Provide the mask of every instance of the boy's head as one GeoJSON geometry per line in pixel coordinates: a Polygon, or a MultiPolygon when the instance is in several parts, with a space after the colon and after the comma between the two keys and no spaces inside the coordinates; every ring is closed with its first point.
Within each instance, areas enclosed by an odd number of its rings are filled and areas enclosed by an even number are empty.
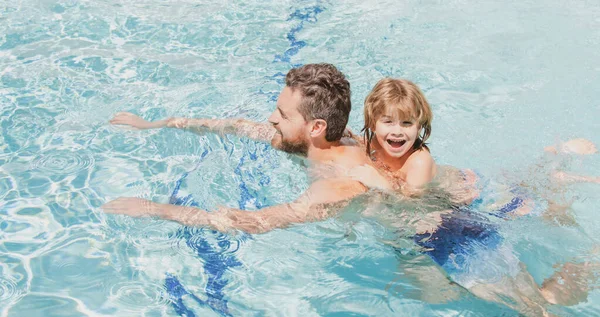
{"type": "Polygon", "coordinates": [[[309,64],[290,70],[286,77],[286,84],[279,97],[277,104],[277,108],[270,117],[269,120],[278,132],[271,143],[287,152],[306,154],[311,138],[323,138],[328,142],[339,141],[344,133],[351,109],[350,92],[350,85],[343,74],[331,64],[309,64]]]}
{"type": "Polygon", "coordinates": [[[367,151],[370,152],[370,144],[375,133],[378,122],[383,118],[391,122],[387,125],[390,125],[395,122],[401,126],[406,122],[412,122],[418,125],[416,138],[412,147],[413,149],[417,150],[425,147],[425,142],[431,134],[432,111],[425,97],[419,88],[413,83],[407,80],[401,79],[384,78],[376,84],[365,100],[364,117],[364,126],[362,131],[365,133],[365,139],[367,146],[367,151]]]}

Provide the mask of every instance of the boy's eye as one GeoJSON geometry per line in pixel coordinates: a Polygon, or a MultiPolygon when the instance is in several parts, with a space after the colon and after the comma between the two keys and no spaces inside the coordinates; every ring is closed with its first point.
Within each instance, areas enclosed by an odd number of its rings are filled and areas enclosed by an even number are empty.
{"type": "Polygon", "coordinates": [[[411,121],[403,121],[403,123],[401,124],[406,125],[411,125],[414,123],[411,121]]]}

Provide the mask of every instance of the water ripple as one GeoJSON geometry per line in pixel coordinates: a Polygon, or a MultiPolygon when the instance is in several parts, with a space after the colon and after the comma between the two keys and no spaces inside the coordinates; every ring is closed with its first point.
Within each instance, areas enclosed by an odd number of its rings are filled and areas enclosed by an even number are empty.
{"type": "Polygon", "coordinates": [[[185,253],[175,245],[179,242],[173,238],[173,233],[178,226],[177,224],[149,218],[142,218],[138,219],[126,217],[107,217],[106,220],[109,227],[117,233],[128,233],[122,235],[123,239],[129,244],[140,250],[154,252],[158,251],[162,252],[171,249],[175,250],[176,255],[185,253]]]}
{"type": "MultiPolygon", "coordinates": [[[[140,234],[132,238],[132,244],[136,245],[139,249],[148,249],[149,246],[152,251],[164,250],[172,248],[178,250],[172,246],[177,243],[173,241],[172,237],[172,233],[173,229],[169,226],[165,226],[163,222],[156,222],[156,224],[144,229],[140,234]]],[[[175,253],[181,253],[180,251],[175,253]]]]}
{"type": "Polygon", "coordinates": [[[147,284],[136,282],[123,282],[113,286],[110,291],[110,296],[115,299],[118,304],[129,311],[135,311],[137,312],[155,310],[160,307],[168,305],[168,300],[164,293],[166,293],[163,287],[153,284],[147,284]]]}
{"type": "Polygon", "coordinates": [[[18,291],[17,284],[14,282],[8,279],[4,278],[0,276],[0,303],[6,303],[10,302],[14,300],[20,296],[20,292],[18,291]]]}
{"type": "Polygon", "coordinates": [[[63,261],[56,261],[52,272],[57,276],[61,276],[61,279],[66,280],[71,280],[77,282],[80,277],[84,275],[86,271],[86,267],[83,263],[79,263],[79,259],[71,259],[63,261]]]}
{"type": "Polygon", "coordinates": [[[204,228],[191,228],[187,227],[180,230],[171,237],[171,249],[176,254],[184,256],[190,256],[199,257],[205,268],[214,273],[217,271],[224,271],[239,265],[235,255],[242,243],[247,237],[243,235],[235,236],[230,236],[219,232],[204,228]]]}
{"type": "Polygon", "coordinates": [[[380,290],[371,288],[369,289],[354,287],[347,285],[339,285],[333,286],[331,293],[325,296],[320,296],[313,299],[313,304],[318,307],[323,311],[332,312],[342,315],[370,315],[373,311],[377,311],[384,315],[390,315],[392,312],[387,304],[385,300],[385,294],[380,290]]]}
{"type": "Polygon", "coordinates": [[[242,287],[246,288],[251,295],[263,297],[281,296],[285,297],[295,294],[304,294],[308,292],[308,289],[314,287],[314,280],[319,278],[321,273],[317,271],[308,274],[305,272],[299,272],[294,269],[302,266],[303,258],[296,260],[283,260],[276,258],[267,258],[263,261],[259,261],[253,265],[258,269],[251,269],[243,273],[245,276],[238,275],[232,284],[234,290],[237,291],[242,287]],[[247,285],[240,285],[237,283],[244,283],[247,285]]]}
{"type": "Polygon", "coordinates": [[[74,174],[82,170],[88,169],[90,167],[94,164],[94,158],[88,153],[80,151],[58,150],[54,150],[54,151],[41,154],[37,160],[33,162],[32,167],[33,169],[37,169],[52,174],[64,174],[62,175],[74,174]]]}
{"type": "Polygon", "coordinates": [[[188,238],[187,243],[195,249],[207,242],[211,244],[211,248],[202,249],[203,253],[224,254],[234,254],[239,248],[241,243],[244,239],[244,235],[232,236],[208,229],[204,228],[192,228],[187,231],[188,238]]]}

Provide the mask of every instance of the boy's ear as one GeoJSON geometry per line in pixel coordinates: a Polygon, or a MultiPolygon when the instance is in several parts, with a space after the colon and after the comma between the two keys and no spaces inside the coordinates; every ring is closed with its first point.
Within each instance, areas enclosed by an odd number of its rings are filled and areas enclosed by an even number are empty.
{"type": "Polygon", "coordinates": [[[322,119],[315,119],[314,121],[313,119],[312,127],[310,133],[311,137],[317,137],[321,136],[325,137],[327,125],[326,121],[322,119]]]}

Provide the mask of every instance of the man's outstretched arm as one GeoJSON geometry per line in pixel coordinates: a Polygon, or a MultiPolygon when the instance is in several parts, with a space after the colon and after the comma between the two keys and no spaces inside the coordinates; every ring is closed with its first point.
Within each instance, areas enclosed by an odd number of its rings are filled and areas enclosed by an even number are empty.
{"type": "Polygon", "coordinates": [[[110,124],[130,126],[137,129],[175,128],[187,130],[198,133],[203,133],[208,132],[224,134],[231,134],[256,140],[266,142],[270,142],[276,130],[270,124],[253,122],[245,119],[213,119],[203,118],[199,119],[185,118],[170,118],[152,122],[145,120],[138,116],[127,112],[119,112],[110,120],[110,124]]]}
{"type": "Polygon", "coordinates": [[[220,231],[239,230],[250,233],[263,233],[279,228],[284,228],[292,224],[324,220],[332,215],[337,204],[345,203],[350,199],[367,191],[361,183],[348,179],[329,179],[318,181],[312,184],[306,192],[294,202],[274,206],[255,211],[247,211],[230,208],[222,208],[218,211],[208,212],[197,208],[155,203],[148,200],[137,198],[120,198],[102,206],[103,210],[108,213],[129,215],[135,217],[157,216],[164,219],[178,222],[188,226],[209,226],[220,231]]]}

